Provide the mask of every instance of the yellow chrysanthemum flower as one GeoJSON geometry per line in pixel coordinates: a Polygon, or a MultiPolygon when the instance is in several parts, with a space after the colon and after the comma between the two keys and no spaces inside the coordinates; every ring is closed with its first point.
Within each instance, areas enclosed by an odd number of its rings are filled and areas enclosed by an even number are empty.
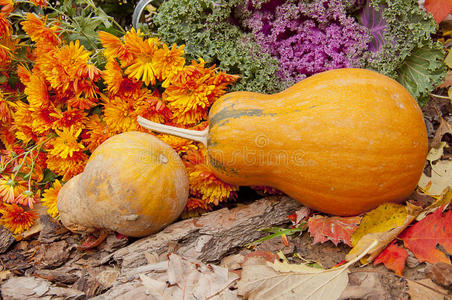
{"type": "Polygon", "coordinates": [[[60,183],[59,179],[55,180],[52,187],[44,190],[41,201],[44,206],[48,208],[47,212],[51,217],[56,218],[58,217],[59,213],[57,207],[57,197],[58,193],[62,187],[61,181],[60,183]]]}
{"type": "Polygon", "coordinates": [[[83,129],[79,128],[75,133],[73,125],[69,129],[64,127],[62,131],[54,129],[58,136],[53,139],[51,143],[53,147],[49,152],[50,154],[59,156],[64,159],[68,157],[72,157],[74,152],[84,149],[84,145],[78,142],[78,137],[83,129]]]}
{"type": "Polygon", "coordinates": [[[134,58],[131,62],[126,64],[123,61],[122,65],[126,68],[125,73],[129,78],[133,78],[137,80],[142,80],[147,85],[151,84],[156,85],[156,79],[161,77],[160,76],[156,69],[156,64],[158,63],[155,59],[155,54],[161,43],[157,38],[150,38],[143,41],[140,31],[135,31],[133,28],[131,31],[127,32],[124,38],[124,42],[125,48],[129,53],[133,54],[134,58]]]}

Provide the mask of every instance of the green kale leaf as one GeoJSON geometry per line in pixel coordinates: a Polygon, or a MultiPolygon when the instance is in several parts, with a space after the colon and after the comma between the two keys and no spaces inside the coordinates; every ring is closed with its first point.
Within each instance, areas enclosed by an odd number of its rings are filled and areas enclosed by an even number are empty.
{"type": "Polygon", "coordinates": [[[398,70],[397,80],[409,90],[412,95],[416,98],[421,105],[426,104],[429,98],[430,92],[443,81],[447,69],[444,63],[444,56],[445,54],[441,44],[437,43],[432,47],[426,47],[426,46],[414,50],[410,56],[406,58],[402,65],[398,70]]]}

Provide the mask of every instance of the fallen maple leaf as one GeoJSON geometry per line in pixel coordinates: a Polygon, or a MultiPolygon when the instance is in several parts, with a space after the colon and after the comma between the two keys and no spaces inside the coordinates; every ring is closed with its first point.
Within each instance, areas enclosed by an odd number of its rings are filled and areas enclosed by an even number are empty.
{"type": "Polygon", "coordinates": [[[319,243],[323,243],[329,240],[333,242],[337,246],[339,242],[343,242],[351,247],[351,239],[352,235],[357,228],[362,218],[357,216],[353,217],[329,217],[316,215],[308,219],[309,234],[314,238],[314,244],[319,243]]]}
{"type": "Polygon", "coordinates": [[[450,263],[450,259],[441,250],[437,249],[437,245],[441,245],[444,250],[450,254],[452,254],[452,211],[448,211],[443,214],[443,207],[441,207],[403,232],[400,236],[404,243],[404,246],[413,252],[420,262],[426,261],[434,264],[440,262],[450,263]]]}
{"type": "Polygon", "coordinates": [[[373,263],[375,265],[382,263],[389,269],[394,271],[397,275],[401,276],[404,269],[406,260],[408,256],[408,252],[403,248],[399,246],[393,241],[387,248],[380,253],[378,257],[377,256],[373,263]]]}
{"type": "Polygon", "coordinates": [[[438,24],[449,14],[452,12],[452,1],[450,0],[425,0],[424,6],[427,11],[432,14],[435,20],[438,24]]]}

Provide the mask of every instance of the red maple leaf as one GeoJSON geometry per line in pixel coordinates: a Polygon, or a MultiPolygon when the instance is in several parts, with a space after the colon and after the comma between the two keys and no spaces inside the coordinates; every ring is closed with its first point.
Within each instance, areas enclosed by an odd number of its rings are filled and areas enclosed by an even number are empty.
{"type": "Polygon", "coordinates": [[[403,248],[399,246],[393,241],[386,249],[382,251],[374,261],[373,264],[376,265],[382,262],[385,266],[387,268],[394,271],[397,275],[401,276],[405,266],[405,261],[408,256],[408,252],[403,248]]]}
{"type": "Polygon", "coordinates": [[[361,217],[330,217],[315,215],[308,220],[309,233],[314,239],[314,244],[319,242],[323,243],[329,240],[333,242],[337,246],[339,242],[343,242],[351,247],[351,237],[353,233],[357,228],[357,225],[360,223],[361,217]]]}
{"type": "Polygon", "coordinates": [[[426,0],[424,4],[424,6],[427,11],[432,14],[435,20],[438,24],[446,17],[451,13],[452,13],[452,1],[450,0],[426,0]]]}
{"type": "Polygon", "coordinates": [[[439,262],[450,263],[450,259],[442,251],[437,248],[437,245],[441,245],[444,250],[450,254],[452,254],[452,210],[442,214],[443,207],[440,207],[434,212],[403,232],[400,237],[404,242],[404,246],[412,251],[415,256],[422,262],[426,261],[434,264],[439,262]]]}

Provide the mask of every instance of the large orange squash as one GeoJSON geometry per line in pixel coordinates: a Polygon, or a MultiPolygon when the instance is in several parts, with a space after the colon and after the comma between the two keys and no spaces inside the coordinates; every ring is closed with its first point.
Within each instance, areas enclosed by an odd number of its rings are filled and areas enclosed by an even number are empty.
{"type": "Polygon", "coordinates": [[[312,76],[277,94],[265,95],[249,92],[237,92],[226,94],[213,105],[209,113],[209,128],[201,132],[193,132],[165,127],[140,118],[139,122],[145,127],[198,140],[206,144],[208,150],[207,159],[211,169],[218,177],[228,183],[240,185],[266,185],[279,189],[303,204],[320,211],[338,215],[354,215],[371,209],[384,202],[400,202],[407,198],[416,186],[423,169],[428,148],[427,134],[421,110],[416,102],[406,89],[394,80],[375,72],[363,69],[337,69],[312,76]]]}
{"type": "Polygon", "coordinates": [[[72,231],[81,232],[90,232],[100,228],[118,232],[127,236],[140,237],[148,235],[157,231],[174,221],[182,212],[188,200],[188,179],[185,167],[179,156],[171,147],[152,135],[140,132],[126,132],[112,137],[99,146],[92,154],[83,172],[70,180],[63,186],[58,195],[57,205],[62,223],[72,231]]]}

